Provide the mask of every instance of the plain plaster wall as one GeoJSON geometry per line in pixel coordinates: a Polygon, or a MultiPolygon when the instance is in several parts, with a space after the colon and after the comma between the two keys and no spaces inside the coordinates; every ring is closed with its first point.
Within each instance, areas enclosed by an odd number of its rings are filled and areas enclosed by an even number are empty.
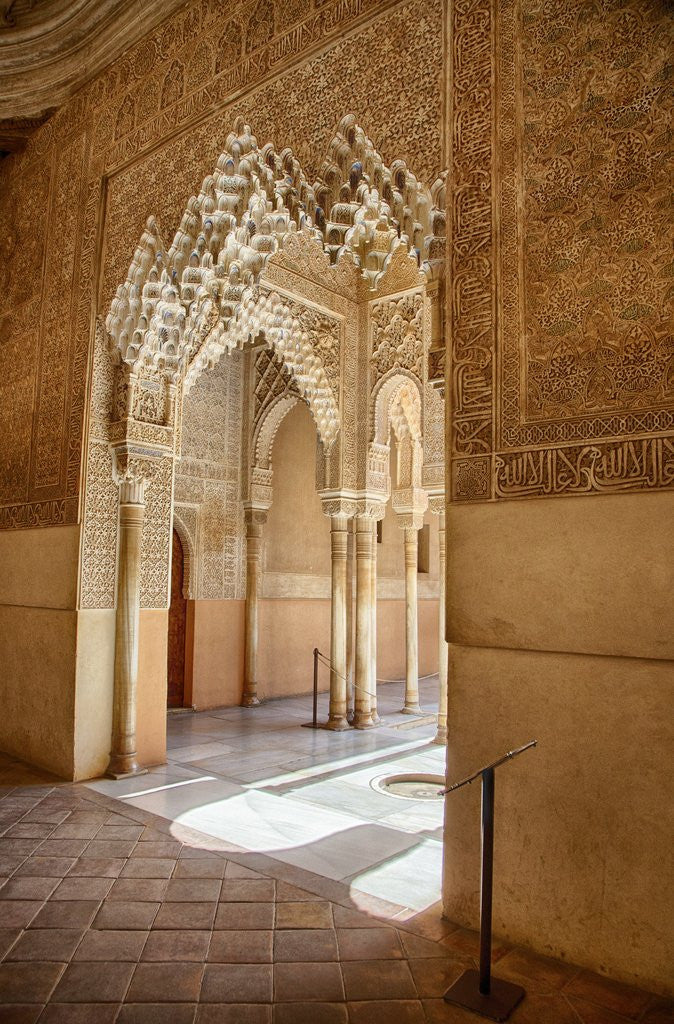
{"type": "MultiPolygon", "coordinates": [[[[500,769],[497,780],[495,933],[625,980],[665,992],[672,989],[672,976],[665,949],[670,948],[674,905],[659,880],[671,874],[672,784],[668,768],[674,753],[671,700],[674,677],[674,578],[674,495],[662,493],[497,503],[448,508],[448,635],[450,642],[448,780],[454,781],[502,753],[535,737],[541,746],[500,769]]],[[[479,859],[479,793],[472,787],[446,798],[444,905],[448,918],[476,927],[479,859]]]]}
{"type": "Polygon", "coordinates": [[[77,525],[0,532],[0,700],[3,711],[0,721],[0,749],[48,769],[63,777],[72,778],[74,769],[75,692],[77,571],[80,529],[77,525]]]}

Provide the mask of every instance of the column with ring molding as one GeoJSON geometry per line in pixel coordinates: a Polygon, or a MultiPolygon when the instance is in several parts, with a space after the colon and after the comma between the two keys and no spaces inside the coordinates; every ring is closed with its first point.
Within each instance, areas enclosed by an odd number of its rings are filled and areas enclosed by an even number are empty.
{"type": "Polygon", "coordinates": [[[136,717],[138,670],[138,639],[140,615],[140,573],[142,546],[142,531],[145,509],[143,478],[122,478],[119,482],[119,531],[115,641],[113,715],[110,760],[105,774],[117,779],[145,772],[138,764],[136,745],[136,717]]]}
{"type": "Polygon", "coordinates": [[[356,646],[354,696],[355,712],[353,726],[363,729],[373,727],[370,691],[370,683],[372,656],[371,641],[372,611],[372,522],[370,517],[359,516],[356,520],[356,646]]]}
{"type": "Polygon", "coordinates": [[[405,695],[402,713],[409,714],[420,714],[418,667],[418,601],[417,584],[418,562],[418,527],[406,527],[404,529],[405,579],[405,627],[406,649],[405,695]]]}
{"type": "Polygon", "coordinates": [[[257,693],[258,686],[257,663],[259,634],[258,617],[259,582],[262,536],[262,529],[267,517],[266,510],[247,508],[245,512],[246,530],[246,562],[247,568],[245,610],[244,677],[243,695],[241,703],[242,707],[254,707],[261,704],[257,693]]]}
{"type": "Polygon", "coordinates": [[[331,520],[331,592],[330,695],[328,728],[337,731],[349,728],[347,717],[347,583],[348,517],[332,515],[331,520]]]}
{"type": "Polygon", "coordinates": [[[448,672],[448,644],[446,640],[446,623],[445,619],[446,601],[446,549],[445,514],[442,510],[439,514],[439,531],[438,535],[439,551],[439,599],[438,622],[438,664],[439,690],[437,732],[433,742],[439,745],[446,745],[447,741],[448,672]]]}
{"type": "Polygon", "coordinates": [[[381,720],[377,708],[377,556],[378,552],[377,543],[378,522],[373,520],[372,527],[373,533],[371,570],[372,574],[371,621],[371,658],[370,681],[369,687],[371,695],[371,707],[373,724],[378,724],[381,720]]]}

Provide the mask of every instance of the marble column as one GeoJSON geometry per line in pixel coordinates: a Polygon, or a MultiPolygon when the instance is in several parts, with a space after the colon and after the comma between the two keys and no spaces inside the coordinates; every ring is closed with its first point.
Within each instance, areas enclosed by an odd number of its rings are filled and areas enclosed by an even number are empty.
{"type": "Polygon", "coordinates": [[[371,619],[371,659],[370,682],[372,721],[377,725],[381,720],[377,710],[377,556],[378,552],[377,543],[377,531],[378,525],[377,521],[373,521],[372,526],[373,533],[371,570],[372,574],[371,619]]]}
{"type": "Polygon", "coordinates": [[[401,710],[405,714],[420,714],[418,679],[418,610],[417,587],[418,559],[418,528],[404,527],[405,574],[406,647],[406,666],[404,706],[401,710]]]}
{"type": "Polygon", "coordinates": [[[448,666],[448,644],[446,640],[446,625],[445,618],[446,598],[446,588],[445,573],[446,569],[445,536],[445,512],[439,512],[439,602],[438,625],[438,661],[439,693],[437,731],[433,743],[446,746],[447,740],[448,666]]]}
{"type": "Polygon", "coordinates": [[[371,519],[359,516],[356,520],[356,647],[354,700],[355,706],[354,727],[363,729],[373,727],[370,692],[370,683],[372,656],[371,639],[372,607],[372,528],[371,519]]]}
{"type": "Polygon", "coordinates": [[[331,662],[329,715],[327,727],[336,731],[349,728],[347,717],[347,578],[348,518],[340,516],[331,516],[331,634],[330,657],[331,662]]]}
{"type": "Polygon", "coordinates": [[[110,759],[106,774],[114,779],[144,773],[138,764],[136,746],[136,715],[138,672],[138,640],[140,613],[140,570],[142,546],[142,529],[145,511],[144,492],[144,479],[120,480],[119,487],[119,531],[113,709],[113,716],[110,759]]]}
{"type": "Polygon", "coordinates": [[[245,612],[244,684],[241,705],[245,707],[254,707],[260,704],[257,692],[258,683],[257,670],[258,638],[258,597],[262,534],[262,528],[266,520],[266,511],[255,509],[245,509],[246,526],[247,566],[245,612]]]}

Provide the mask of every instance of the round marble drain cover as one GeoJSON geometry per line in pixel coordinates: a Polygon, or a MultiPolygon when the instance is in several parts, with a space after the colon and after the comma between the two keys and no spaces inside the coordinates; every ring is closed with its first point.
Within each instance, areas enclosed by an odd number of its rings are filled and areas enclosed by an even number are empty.
{"type": "Polygon", "coordinates": [[[443,776],[428,774],[399,774],[388,776],[382,776],[371,781],[372,788],[391,796],[415,801],[426,800],[443,800],[442,790],[446,784],[443,776]]]}

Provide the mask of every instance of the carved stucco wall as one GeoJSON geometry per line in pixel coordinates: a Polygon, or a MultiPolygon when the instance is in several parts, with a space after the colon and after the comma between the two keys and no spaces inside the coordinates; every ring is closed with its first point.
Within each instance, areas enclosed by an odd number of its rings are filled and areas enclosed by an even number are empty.
{"type": "Polygon", "coordinates": [[[450,265],[451,493],[455,501],[655,489],[674,486],[674,396],[671,235],[667,214],[670,183],[672,9],[657,0],[636,0],[630,3],[514,0],[476,0],[454,4],[452,24],[453,76],[451,98],[452,247],[450,265]]]}
{"type": "Polygon", "coordinates": [[[389,0],[244,0],[226,7],[206,0],[190,3],[83,88],[32,136],[24,152],[5,160],[0,171],[0,359],[0,527],[7,529],[77,522],[80,516],[81,455],[87,382],[96,313],[107,306],[111,290],[124,278],[147,213],[155,211],[169,237],[196,182],[211,172],[237,113],[248,113],[261,136],[293,145],[309,169],[318,167],[341,114],[352,110],[387,160],[403,156],[423,180],[431,182],[442,167],[441,89],[443,21],[441,0],[394,3],[389,0]],[[96,288],[100,271],[104,281],[100,296],[96,288]]]}

